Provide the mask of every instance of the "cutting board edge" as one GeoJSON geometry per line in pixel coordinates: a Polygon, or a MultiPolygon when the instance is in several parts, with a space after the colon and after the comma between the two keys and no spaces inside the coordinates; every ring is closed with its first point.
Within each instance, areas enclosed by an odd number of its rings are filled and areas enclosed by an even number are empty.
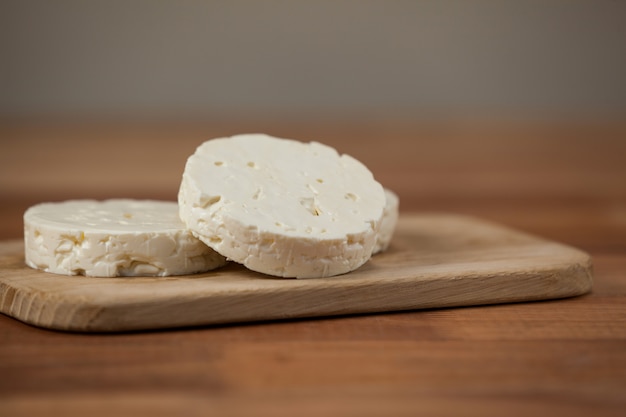
{"type": "MultiPolygon", "coordinates": [[[[394,302],[387,301],[383,307],[376,303],[347,307],[339,302],[325,308],[306,309],[295,312],[291,311],[274,311],[270,313],[265,312],[262,318],[255,317],[253,312],[239,312],[235,314],[231,311],[228,318],[211,319],[201,314],[195,316],[202,318],[195,320],[188,318],[177,320],[166,314],[162,322],[155,324],[154,317],[144,321],[119,320],[116,309],[128,310],[129,305],[99,305],[88,301],[78,302],[70,297],[56,306],[53,312],[44,312],[49,303],[40,300],[46,296],[41,292],[24,298],[28,303],[27,314],[21,314],[21,307],[16,311],[7,311],[4,304],[0,305],[2,312],[23,322],[37,327],[55,330],[88,333],[107,333],[222,325],[241,323],[252,323],[325,317],[373,314],[384,312],[416,311],[429,309],[463,307],[554,300],[579,296],[589,293],[592,289],[593,276],[591,258],[582,252],[581,262],[564,268],[541,269],[530,273],[522,273],[488,277],[491,290],[485,294],[478,294],[471,299],[454,297],[468,296],[463,291],[464,287],[452,283],[448,280],[431,280],[426,299],[417,294],[416,299],[407,300],[407,295],[414,295],[405,291],[405,286],[411,286],[415,282],[406,281],[404,286],[396,286],[397,282],[390,281],[386,286],[395,289],[387,298],[401,300],[394,302]],[[529,287],[528,291],[512,294],[506,291],[512,289],[511,282],[517,283],[522,282],[529,287]],[[544,287],[544,294],[539,296],[535,288],[547,277],[551,278],[549,285],[544,287]],[[443,302],[440,293],[448,294],[443,302]],[[457,293],[449,293],[452,287],[457,293]]],[[[222,302],[226,304],[239,301],[234,297],[224,296],[222,302]]],[[[204,303],[203,298],[180,304],[194,307],[195,303],[204,303]]],[[[141,302],[134,306],[140,315],[145,309],[141,302]]],[[[375,284],[376,293],[384,293],[386,288],[375,284]]],[[[258,297],[264,297],[268,294],[259,293],[258,297]]],[[[485,276],[476,278],[484,280],[485,276]]]]}

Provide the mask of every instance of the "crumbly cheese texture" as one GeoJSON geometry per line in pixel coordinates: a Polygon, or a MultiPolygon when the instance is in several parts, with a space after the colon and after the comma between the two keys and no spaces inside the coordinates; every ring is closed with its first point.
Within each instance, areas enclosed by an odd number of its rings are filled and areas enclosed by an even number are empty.
{"type": "Polygon", "coordinates": [[[226,260],[195,237],[185,227],[178,217],[178,205],[174,202],[143,200],[116,199],[107,201],[79,200],[38,204],[28,209],[24,215],[25,259],[28,266],[48,272],[66,275],[83,275],[97,277],[136,276],[165,276],[190,274],[204,272],[224,265],[226,260]]]}
{"type": "Polygon", "coordinates": [[[390,190],[385,188],[385,192],[386,202],[377,237],[376,243],[374,247],[373,254],[377,254],[387,250],[393,238],[399,215],[399,196],[390,190]]]}
{"type": "Polygon", "coordinates": [[[371,257],[386,201],[383,188],[364,165],[348,155],[341,155],[333,148],[316,142],[306,143],[259,134],[250,134],[210,140],[202,144],[187,161],[179,192],[180,217],[195,235],[219,253],[255,271],[281,277],[311,278],[333,276],[357,269],[371,257]]]}

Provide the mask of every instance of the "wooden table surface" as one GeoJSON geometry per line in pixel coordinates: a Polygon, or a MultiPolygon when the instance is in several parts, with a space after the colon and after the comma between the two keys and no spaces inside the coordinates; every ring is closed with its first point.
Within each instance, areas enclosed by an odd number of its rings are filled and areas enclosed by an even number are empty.
{"type": "Polygon", "coordinates": [[[364,161],[383,184],[399,193],[402,212],[448,212],[474,215],[578,247],[592,254],[595,271],[594,289],[590,295],[554,301],[420,311],[119,334],[77,334],[38,329],[0,314],[0,416],[67,415],[293,415],[498,415],[623,415],[626,408],[626,125],[591,123],[480,123],[463,121],[421,123],[373,118],[369,120],[301,122],[238,120],[196,123],[5,123],[0,125],[0,239],[22,238],[22,212],[30,205],[44,201],[84,198],[130,197],[174,200],[186,157],[206,138],[253,131],[329,144],[364,161]]]}

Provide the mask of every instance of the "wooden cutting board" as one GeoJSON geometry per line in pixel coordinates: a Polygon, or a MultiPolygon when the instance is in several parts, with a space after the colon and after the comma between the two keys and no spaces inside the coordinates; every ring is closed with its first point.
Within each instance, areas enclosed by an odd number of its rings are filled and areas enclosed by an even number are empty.
{"type": "Polygon", "coordinates": [[[98,278],[54,275],[25,267],[22,240],[0,242],[0,311],[21,321],[46,328],[76,331],[121,331],[293,318],[514,302],[551,299],[580,295],[591,291],[592,273],[590,256],[579,250],[494,224],[465,216],[438,214],[401,215],[392,244],[387,252],[377,255],[356,271],[337,277],[301,280],[276,278],[249,271],[239,265],[231,264],[219,270],[203,274],[163,278],[98,278]]]}

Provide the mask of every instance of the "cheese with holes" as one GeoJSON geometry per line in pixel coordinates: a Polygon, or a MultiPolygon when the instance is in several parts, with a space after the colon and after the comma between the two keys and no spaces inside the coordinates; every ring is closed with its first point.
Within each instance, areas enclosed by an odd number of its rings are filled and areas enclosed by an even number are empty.
{"type": "Polygon", "coordinates": [[[388,189],[385,189],[386,202],[381,223],[379,229],[375,246],[372,254],[376,254],[387,250],[391,242],[395,230],[399,215],[399,197],[392,191],[388,189]]]}
{"type": "Polygon", "coordinates": [[[180,217],[195,235],[222,255],[244,265],[249,269],[274,276],[303,278],[324,277],[342,274],[357,269],[371,257],[386,200],[383,188],[364,165],[348,155],[341,155],[333,148],[316,142],[306,143],[259,134],[250,134],[210,140],[202,144],[187,161],[179,192],[180,217]]]}
{"type": "Polygon", "coordinates": [[[98,277],[131,276],[164,276],[189,274],[207,271],[226,264],[226,260],[195,237],[185,227],[178,217],[178,205],[174,202],[118,199],[105,201],[83,200],[38,204],[28,209],[24,215],[25,239],[25,259],[28,266],[48,272],[66,275],[82,275],[98,277]]]}

